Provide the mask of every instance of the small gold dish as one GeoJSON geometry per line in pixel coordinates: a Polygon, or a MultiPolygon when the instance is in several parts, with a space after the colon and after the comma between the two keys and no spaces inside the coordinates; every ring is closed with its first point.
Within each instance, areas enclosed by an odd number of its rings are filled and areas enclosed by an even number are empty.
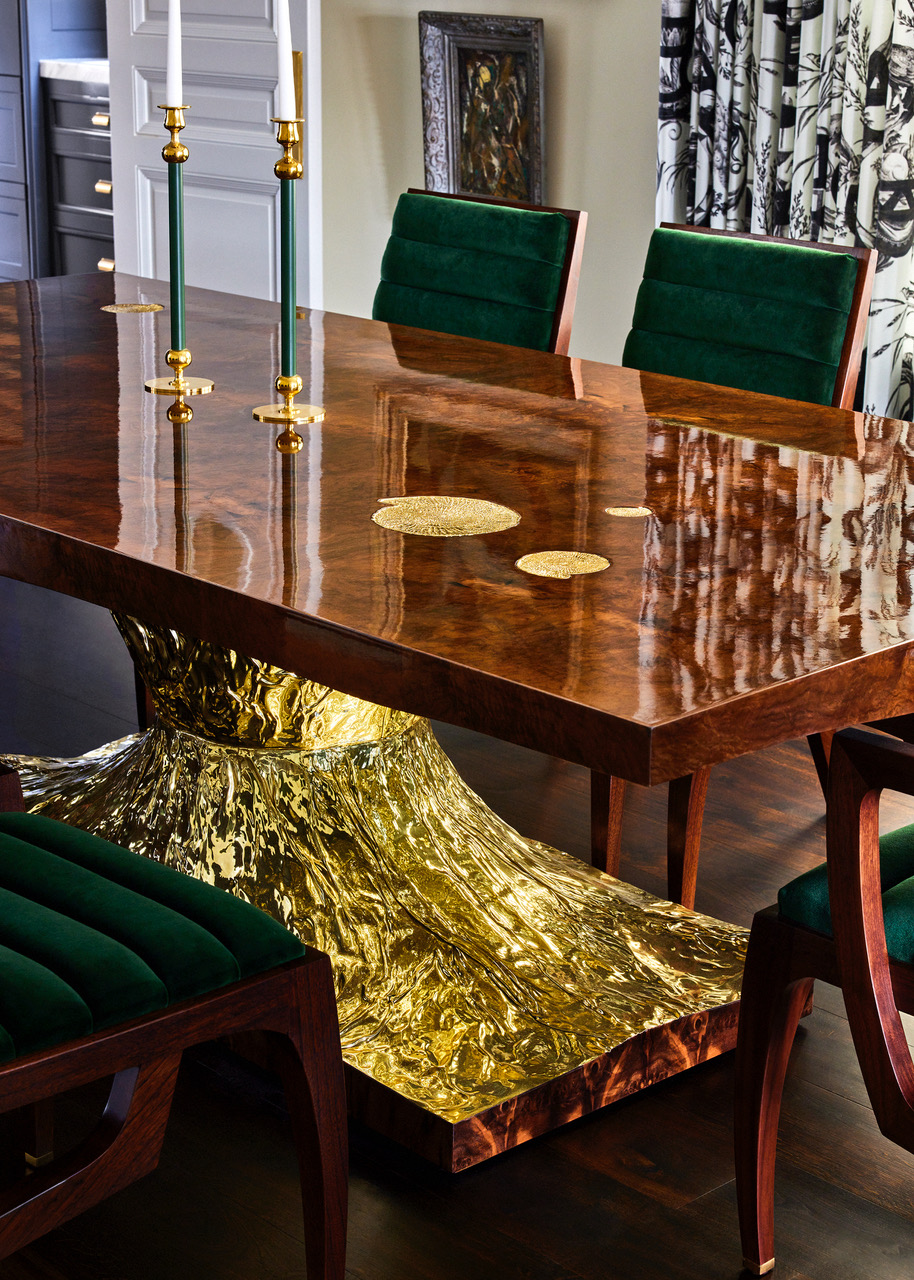
{"type": "Polygon", "coordinates": [[[605,513],[611,516],[625,518],[649,517],[654,514],[652,510],[644,506],[622,506],[618,507],[609,507],[605,508],[605,513]]]}
{"type": "Polygon", "coordinates": [[[583,552],[554,550],[528,554],[516,561],[516,567],[524,572],[538,576],[560,579],[568,579],[573,576],[602,572],[610,566],[611,562],[602,556],[583,552]]]}
{"type": "Polygon", "coordinates": [[[386,508],[371,515],[374,522],[385,528],[408,534],[441,537],[471,536],[503,531],[520,523],[521,516],[511,509],[485,500],[439,495],[424,495],[384,498],[378,499],[386,508]]]}
{"type": "Polygon", "coordinates": [[[157,312],[163,310],[162,304],[152,303],[122,303],[120,304],[113,304],[103,305],[100,309],[105,312],[114,313],[144,313],[157,312]]]}

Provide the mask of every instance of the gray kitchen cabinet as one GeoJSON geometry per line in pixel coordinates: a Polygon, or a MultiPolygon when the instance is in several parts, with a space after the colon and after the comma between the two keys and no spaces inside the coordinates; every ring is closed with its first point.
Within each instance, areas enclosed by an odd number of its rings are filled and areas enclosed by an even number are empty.
{"type": "Polygon", "coordinates": [[[113,207],[111,169],[111,126],[106,63],[72,63],[65,61],[41,63],[47,124],[50,185],[50,220],[53,268],[56,275],[114,269],[113,207]]]}
{"type": "Polygon", "coordinates": [[[48,274],[52,269],[45,111],[39,81],[39,62],[43,59],[106,56],[106,17],[104,0],[0,0],[0,209],[0,281],[48,274]]]}

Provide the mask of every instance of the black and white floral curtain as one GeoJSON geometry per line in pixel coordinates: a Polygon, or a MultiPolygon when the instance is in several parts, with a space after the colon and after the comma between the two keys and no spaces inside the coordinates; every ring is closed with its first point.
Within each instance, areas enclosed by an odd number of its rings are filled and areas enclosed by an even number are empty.
{"type": "Polygon", "coordinates": [[[870,412],[911,419],[914,408],[914,0],[662,0],[657,193],[657,219],[868,247],[879,251],[867,346],[865,401],[870,412]]]}

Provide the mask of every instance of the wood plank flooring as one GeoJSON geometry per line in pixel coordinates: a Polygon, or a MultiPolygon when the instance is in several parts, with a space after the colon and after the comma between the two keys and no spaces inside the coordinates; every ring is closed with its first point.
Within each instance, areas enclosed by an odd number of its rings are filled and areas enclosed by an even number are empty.
{"type": "MultiPolygon", "coordinates": [[[[355,1125],[351,1132],[351,1202],[348,1274],[354,1280],[733,1280],[740,1274],[731,1150],[732,1063],[724,1058],[460,1175],[448,1176],[355,1125]]],[[[158,1172],[0,1265],[1,1280],[298,1280],[305,1276],[296,1171],[278,1088],[260,1073],[214,1049],[185,1062],[162,1162],[158,1172]]],[[[863,1092],[838,991],[818,985],[815,1010],[799,1033],[787,1088],[778,1168],[776,1234],[778,1280],[901,1280],[914,1274],[914,1160],[878,1134],[863,1092]]],[[[130,730],[133,704],[131,667],[108,616],[80,603],[0,579],[0,750],[75,753],[130,730]]],[[[779,884],[823,857],[822,802],[805,744],[790,743],[714,770],[705,824],[697,907],[722,918],[748,924],[755,909],[772,901],[779,884]]],[[[466,778],[499,813],[525,833],[586,857],[588,775],[574,766],[443,726],[439,736],[466,778]]],[[[625,815],[623,876],[662,894],[664,791],[632,790],[625,815]]],[[[888,826],[910,820],[910,810],[895,801],[885,806],[888,826]]],[[[80,1096],[64,1123],[83,1123],[92,1098],[80,1096]]]]}

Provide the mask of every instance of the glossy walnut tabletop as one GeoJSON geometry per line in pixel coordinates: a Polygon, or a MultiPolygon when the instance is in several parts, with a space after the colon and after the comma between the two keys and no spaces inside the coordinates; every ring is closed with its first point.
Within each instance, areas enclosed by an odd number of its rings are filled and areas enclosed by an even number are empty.
{"type": "Polygon", "coordinates": [[[93,601],[266,660],[352,694],[491,733],[646,784],[661,781],[778,740],[909,709],[913,700],[912,425],[315,311],[300,318],[298,348],[306,399],[322,403],[327,415],[294,458],[277,453],[274,428],[252,421],[251,407],[269,401],[278,347],[278,306],[211,292],[188,290],[187,327],[193,374],[214,378],[215,393],[193,401],[195,419],[183,429],[166,420],[167,401],[144,393],[144,379],[165,373],[168,313],[102,312],[104,304],[167,303],[167,285],[120,275],[60,278],[0,286],[0,572],[93,601]],[[414,536],[382,528],[371,519],[382,499],[405,495],[472,497],[507,506],[521,518],[513,528],[469,537],[414,536]],[[611,562],[602,572],[562,579],[536,577],[515,567],[521,556],[551,550],[584,551],[611,562]]]}

